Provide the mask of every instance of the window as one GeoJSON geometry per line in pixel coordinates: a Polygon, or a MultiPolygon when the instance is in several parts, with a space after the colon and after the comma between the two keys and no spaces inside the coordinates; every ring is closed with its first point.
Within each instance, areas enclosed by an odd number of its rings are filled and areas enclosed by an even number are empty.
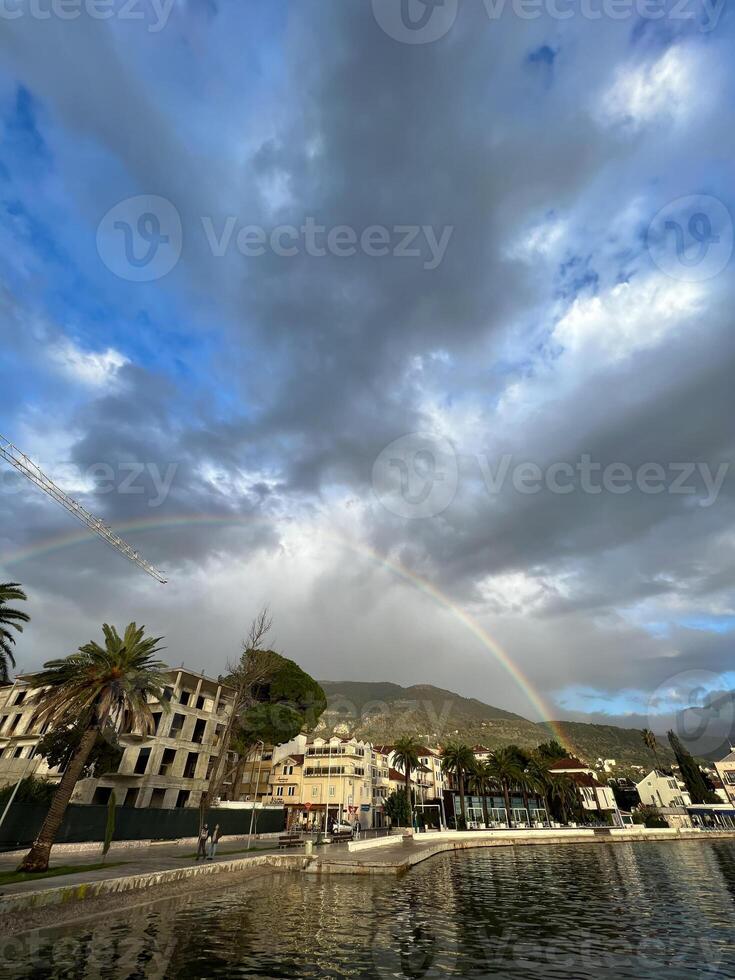
{"type": "Polygon", "coordinates": [[[276,796],[281,797],[283,796],[283,791],[284,787],[279,785],[276,789],[276,796]]]}
{"type": "Polygon", "coordinates": [[[176,750],[172,748],[165,748],[162,756],[158,774],[163,776],[168,774],[172,765],[173,765],[176,755],[176,750]]]}
{"type": "Polygon", "coordinates": [[[190,779],[195,778],[195,772],[199,755],[197,752],[188,752],[187,758],[183,774],[184,778],[190,779]]]}
{"type": "Polygon", "coordinates": [[[296,787],[294,786],[289,786],[288,789],[287,795],[291,797],[295,796],[295,791],[296,787]]]}
{"type": "Polygon", "coordinates": [[[150,748],[142,748],[139,752],[134,769],[135,774],[145,774],[151,750],[150,748]]]}
{"type": "Polygon", "coordinates": [[[163,695],[163,699],[168,702],[170,702],[172,698],[173,694],[173,688],[169,686],[164,688],[163,695]]]}
{"type": "Polygon", "coordinates": [[[135,807],[137,802],[139,792],[138,788],[131,788],[127,790],[122,806],[127,807],[135,807]]]}
{"type": "Polygon", "coordinates": [[[292,765],[284,765],[283,768],[283,775],[288,776],[288,775],[292,775],[293,773],[294,766],[292,765]]]}
{"type": "Polygon", "coordinates": [[[329,794],[331,798],[332,797],[336,795],[336,791],[335,793],[336,787],[334,786],[330,786],[329,794]]]}
{"type": "Polygon", "coordinates": [[[312,799],[314,799],[318,798],[319,794],[319,787],[317,786],[312,786],[312,792],[311,790],[312,799]]]}
{"type": "Polygon", "coordinates": [[[177,797],[176,806],[178,808],[183,808],[187,806],[190,796],[190,790],[180,790],[177,797]]]}
{"type": "Polygon", "coordinates": [[[185,721],[185,716],[179,713],[175,713],[172,720],[169,735],[172,737],[177,737],[183,728],[185,721]]]}
{"type": "Polygon", "coordinates": [[[153,724],[153,734],[157,734],[160,721],[162,716],[162,712],[152,712],[153,724]]]}
{"type": "Polygon", "coordinates": [[[192,740],[193,742],[201,744],[203,740],[206,728],[206,720],[198,719],[195,724],[192,740]]]}
{"type": "Polygon", "coordinates": [[[203,710],[205,706],[205,697],[202,695],[198,695],[196,703],[196,708],[199,710],[203,710]]]}
{"type": "Polygon", "coordinates": [[[6,734],[9,735],[13,734],[22,715],[18,714],[11,718],[6,728],[6,734]]]}
{"type": "Polygon", "coordinates": [[[151,794],[150,805],[151,808],[163,808],[165,800],[165,796],[166,790],[162,788],[155,788],[151,794]]]}
{"type": "Polygon", "coordinates": [[[14,703],[16,706],[22,704],[26,697],[28,691],[22,690],[17,695],[14,703]]]}
{"type": "Polygon", "coordinates": [[[104,805],[108,804],[111,796],[112,790],[110,787],[97,787],[92,800],[92,805],[104,805]]]}
{"type": "Polygon", "coordinates": [[[181,690],[179,700],[182,705],[188,705],[191,696],[191,692],[186,690],[181,690]]]}
{"type": "Polygon", "coordinates": [[[19,747],[17,748],[16,748],[14,753],[13,758],[17,759],[22,758],[24,749],[22,748],[24,747],[19,747]]]}

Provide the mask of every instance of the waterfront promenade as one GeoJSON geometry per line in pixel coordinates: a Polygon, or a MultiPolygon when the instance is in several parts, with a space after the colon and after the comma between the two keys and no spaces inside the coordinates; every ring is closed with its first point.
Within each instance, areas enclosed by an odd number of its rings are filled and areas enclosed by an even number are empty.
{"type": "MultiPolygon", "coordinates": [[[[563,828],[539,830],[506,830],[455,832],[432,832],[404,838],[403,834],[317,848],[309,855],[303,846],[278,851],[276,839],[255,842],[253,850],[246,851],[245,842],[231,841],[213,861],[195,861],[193,841],[115,845],[108,854],[106,867],[85,871],[85,867],[100,861],[100,844],[59,847],[52,866],[79,867],[79,872],[0,885],[0,934],[9,934],[104,914],[122,907],[239,884],[276,872],[289,871],[317,875],[397,875],[438,854],[472,848],[630,842],[735,839],[735,831],[702,831],[691,829],[645,830],[641,828],[600,829],[563,828]]],[[[14,870],[24,851],[0,853],[0,874],[14,870]]]]}

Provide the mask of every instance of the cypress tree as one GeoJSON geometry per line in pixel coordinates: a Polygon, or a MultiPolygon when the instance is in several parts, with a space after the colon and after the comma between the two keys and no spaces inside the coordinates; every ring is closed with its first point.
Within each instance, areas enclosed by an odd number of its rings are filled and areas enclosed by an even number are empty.
{"type": "Polygon", "coordinates": [[[669,731],[667,735],[672,750],[675,754],[682,778],[690,795],[693,804],[720,803],[719,797],[708,789],[702,773],[691,754],[683,745],[678,737],[673,731],[669,731]]]}

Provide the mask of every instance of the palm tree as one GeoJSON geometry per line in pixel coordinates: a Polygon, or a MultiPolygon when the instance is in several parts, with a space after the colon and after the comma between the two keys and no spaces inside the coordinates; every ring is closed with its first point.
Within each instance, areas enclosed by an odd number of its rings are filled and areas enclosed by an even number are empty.
{"type": "Polygon", "coordinates": [[[11,632],[11,628],[19,633],[23,631],[23,623],[29,622],[30,616],[26,613],[17,609],[8,607],[7,603],[11,601],[26,601],[27,597],[19,583],[11,582],[7,583],[0,583],[0,683],[7,684],[9,680],[8,665],[15,667],[15,660],[11,648],[15,643],[15,638],[11,632]]]}
{"type": "Polygon", "coordinates": [[[144,628],[130,623],[121,639],[114,627],[103,624],[104,647],[92,640],[67,658],[48,661],[32,679],[32,685],[39,690],[37,720],[61,726],[82,722],[84,731],[78,748],[66,767],[38,836],[18,869],[25,872],[42,872],[48,869],[49,855],[74,789],[90,753],[101,731],[128,732],[136,730],[145,735],[153,734],[155,726],[150,702],[168,711],[168,703],[164,697],[165,678],[160,672],[166,665],[152,657],[159,649],[160,636],[144,638],[144,628]]]}
{"type": "Polygon", "coordinates": [[[511,745],[497,750],[489,755],[488,766],[490,776],[502,789],[505,803],[507,827],[511,828],[511,809],[510,792],[511,786],[521,784],[523,780],[523,772],[519,765],[517,753],[511,745]]]}
{"type": "Polygon", "coordinates": [[[657,749],[658,749],[656,738],[652,730],[646,728],[641,731],[642,739],[647,748],[653,753],[656,761],[656,767],[659,771],[661,768],[660,762],[657,749]]]}
{"type": "Polygon", "coordinates": [[[526,774],[535,793],[543,798],[545,804],[547,816],[547,821],[550,820],[551,809],[550,804],[550,797],[552,786],[552,777],[548,767],[548,761],[538,754],[533,753],[528,761],[526,769],[526,774]]]}
{"type": "Polygon", "coordinates": [[[463,743],[449,743],[444,749],[442,755],[442,771],[450,773],[454,773],[457,780],[460,799],[461,818],[462,828],[466,827],[465,786],[465,775],[471,771],[475,764],[475,758],[471,748],[463,743]]]}
{"type": "Polygon", "coordinates": [[[488,766],[486,762],[482,760],[475,760],[474,764],[469,773],[469,782],[470,790],[475,793],[480,797],[485,827],[489,825],[489,817],[487,805],[487,795],[491,778],[491,774],[488,766]]]}
{"type": "Polygon", "coordinates": [[[576,785],[572,779],[566,774],[551,775],[551,797],[559,803],[563,823],[568,823],[568,807],[572,809],[578,805],[578,797],[576,785]]]}
{"type": "Polygon", "coordinates": [[[410,788],[411,771],[417,769],[419,765],[419,754],[422,748],[421,743],[411,736],[403,736],[396,741],[393,748],[393,760],[396,768],[404,772],[406,800],[408,805],[409,825],[413,826],[413,812],[410,788]]]}

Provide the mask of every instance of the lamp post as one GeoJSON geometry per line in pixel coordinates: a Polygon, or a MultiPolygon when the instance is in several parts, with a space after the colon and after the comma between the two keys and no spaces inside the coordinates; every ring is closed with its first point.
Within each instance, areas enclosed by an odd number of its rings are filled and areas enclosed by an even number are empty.
{"type": "Polygon", "coordinates": [[[264,753],[264,743],[262,740],[258,740],[255,744],[261,746],[261,752],[258,767],[258,771],[255,795],[251,811],[251,816],[247,847],[248,849],[250,848],[255,814],[255,807],[257,803],[257,795],[259,787],[262,762],[262,757],[264,753]]]}

